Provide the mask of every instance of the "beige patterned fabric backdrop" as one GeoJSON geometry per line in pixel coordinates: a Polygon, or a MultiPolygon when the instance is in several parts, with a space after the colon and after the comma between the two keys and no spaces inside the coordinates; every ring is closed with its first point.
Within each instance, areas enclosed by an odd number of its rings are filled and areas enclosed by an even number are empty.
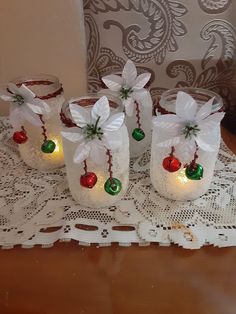
{"type": "Polygon", "coordinates": [[[84,0],[86,31],[87,35],[89,78],[89,91],[97,91],[101,86],[100,80],[102,76],[121,70],[128,57],[135,62],[141,72],[147,70],[152,73],[151,86],[151,92],[154,99],[158,99],[163,90],[175,87],[190,86],[200,87],[214,90],[223,96],[228,110],[236,110],[232,96],[236,55],[236,0],[84,0]]]}

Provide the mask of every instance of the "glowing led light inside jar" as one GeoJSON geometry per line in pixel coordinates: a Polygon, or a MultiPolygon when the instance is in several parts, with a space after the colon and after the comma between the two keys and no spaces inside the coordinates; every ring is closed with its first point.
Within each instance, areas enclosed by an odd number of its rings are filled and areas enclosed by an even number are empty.
{"type": "Polygon", "coordinates": [[[183,184],[185,185],[191,182],[190,181],[186,176],[185,173],[185,169],[183,169],[177,173],[177,175],[176,179],[177,183],[183,184]]]}

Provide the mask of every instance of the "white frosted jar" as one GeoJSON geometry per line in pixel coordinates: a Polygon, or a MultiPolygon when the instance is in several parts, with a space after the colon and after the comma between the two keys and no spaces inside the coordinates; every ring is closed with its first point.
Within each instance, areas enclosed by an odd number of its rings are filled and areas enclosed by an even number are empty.
{"type": "MultiPolygon", "coordinates": [[[[73,198],[81,205],[86,207],[97,208],[110,206],[120,200],[127,190],[129,181],[129,140],[126,126],[123,124],[120,129],[115,134],[122,139],[122,144],[120,148],[116,150],[107,152],[104,155],[104,162],[98,165],[93,161],[91,157],[86,158],[86,164],[83,162],[79,163],[75,163],[73,159],[74,155],[79,143],[74,143],[70,141],[63,136],[63,145],[64,149],[67,178],[69,184],[69,188],[73,198]],[[111,195],[106,192],[104,186],[109,177],[109,166],[112,173],[112,177],[117,179],[122,183],[121,191],[116,195],[111,195]],[[89,173],[91,172],[96,174],[97,178],[96,184],[91,188],[85,187],[81,185],[81,176],[85,175],[85,170],[89,173]]],[[[100,97],[100,95],[89,95],[73,100],[72,103],[83,107],[90,113],[92,107],[100,97]]],[[[61,117],[64,124],[65,125],[64,132],[70,131],[75,125],[72,120],[68,103],[63,106],[61,117]]],[[[111,116],[121,111],[116,99],[115,101],[109,98],[109,103],[111,112],[111,116]]]]}
{"type": "MultiPolygon", "coordinates": [[[[158,143],[162,143],[166,140],[169,140],[169,136],[165,130],[156,123],[153,128],[153,132],[151,152],[150,175],[152,184],[159,194],[167,198],[174,200],[183,201],[194,200],[206,193],[210,186],[214,172],[216,162],[220,144],[221,137],[220,128],[220,124],[212,129],[206,136],[206,139],[210,141],[214,147],[214,151],[206,151],[199,147],[195,155],[189,154],[187,146],[176,145],[173,151],[173,157],[182,163],[178,171],[171,172],[165,170],[163,165],[164,159],[169,157],[171,152],[170,147],[160,147],[158,143]],[[200,164],[203,168],[203,176],[199,179],[189,179],[186,175],[186,166],[191,164],[194,157],[197,157],[197,164],[200,164]]],[[[191,88],[185,88],[170,90],[162,94],[159,111],[165,114],[170,113],[175,113],[175,105],[178,91],[182,91],[191,95],[198,104],[198,110],[210,99],[214,97],[211,113],[215,113],[221,109],[223,105],[221,97],[213,92],[208,90],[191,88]]],[[[176,164],[172,163],[171,165],[175,168],[176,164]]],[[[177,135],[173,132],[173,137],[177,135]]]]}
{"type": "Polygon", "coordinates": [[[36,126],[27,121],[24,122],[24,129],[26,130],[28,139],[26,143],[18,145],[21,157],[26,164],[30,167],[45,171],[58,168],[64,165],[64,156],[61,136],[62,124],[60,118],[61,107],[65,100],[63,96],[63,89],[61,84],[57,78],[51,75],[41,74],[43,75],[35,75],[28,77],[19,77],[12,81],[12,82],[18,86],[22,84],[26,85],[31,90],[35,93],[37,97],[43,100],[47,103],[51,110],[49,114],[44,114],[43,119],[45,123],[47,138],[53,141],[56,145],[55,150],[51,153],[43,153],[41,149],[42,144],[44,141],[43,131],[41,126],[36,126]]]}

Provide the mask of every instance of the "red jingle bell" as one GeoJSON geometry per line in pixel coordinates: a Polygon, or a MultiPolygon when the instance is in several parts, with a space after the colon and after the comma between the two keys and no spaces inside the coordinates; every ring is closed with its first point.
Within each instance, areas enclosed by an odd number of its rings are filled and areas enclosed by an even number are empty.
{"type": "Polygon", "coordinates": [[[14,142],[18,143],[16,144],[21,144],[25,143],[28,139],[27,134],[26,136],[26,132],[22,131],[16,131],[15,133],[14,131],[13,138],[14,142]]]}
{"type": "Polygon", "coordinates": [[[178,171],[181,167],[181,163],[176,157],[172,156],[169,156],[163,159],[163,163],[162,164],[164,169],[170,172],[174,172],[178,171]]]}
{"type": "Polygon", "coordinates": [[[88,172],[86,173],[80,177],[80,182],[81,186],[85,187],[90,189],[94,187],[97,182],[97,177],[95,173],[91,172],[88,172]]]}

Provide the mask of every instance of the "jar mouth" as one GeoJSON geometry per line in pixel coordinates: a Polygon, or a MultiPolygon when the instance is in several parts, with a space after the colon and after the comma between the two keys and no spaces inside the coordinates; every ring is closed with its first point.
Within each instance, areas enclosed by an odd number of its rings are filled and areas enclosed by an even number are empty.
{"type": "MultiPolygon", "coordinates": [[[[69,106],[71,104],[76,104],[79,106],[87,108],[92,108],[92,107],[102,96],[98,94],[89,94],[91,95],[83,96],[78,98],[72,99],[67,102],[64,103],[60,114],[61,118],[61,120],[66,127],[72,127],[77,126],[73,121],[70,111],[69,106]]],[[[113,108],[113,113],[114,113],[119,110],[120,106],[119,102],[113,97],[107,96],[106,96],[108,99],[110,107],[113,108]]]]}
{"type": "Polygon", "coordinates": [[[31,74],[33,75],[22,76],[12,79],[11,82],[15,84],[19,87],[23,84],[28,87],[31,91],[35,93],[37,97],[43,100],[53,98],[59,95],[63,94],[63,89],[62,85],[57,77],[52,75],[46,74],[31,74]]]}
{"type": "Polygon", "coordinates": [[[177,93],[181,91],[186,93],[193,97],[197,103],[199,107],[199,108],[212,98],[214,97],[214,100],[212,106],[212,113],[223,110],[223,101],[220,95],[210,90],[199,88],[189,87],[185,87],[187,88],[176,88],[165,91],[161,96],[160,103],[157,107],[158,111],[163,114],[168,113],[174,113],[175,115],[175,107],[176,103],[177,93]]]}

